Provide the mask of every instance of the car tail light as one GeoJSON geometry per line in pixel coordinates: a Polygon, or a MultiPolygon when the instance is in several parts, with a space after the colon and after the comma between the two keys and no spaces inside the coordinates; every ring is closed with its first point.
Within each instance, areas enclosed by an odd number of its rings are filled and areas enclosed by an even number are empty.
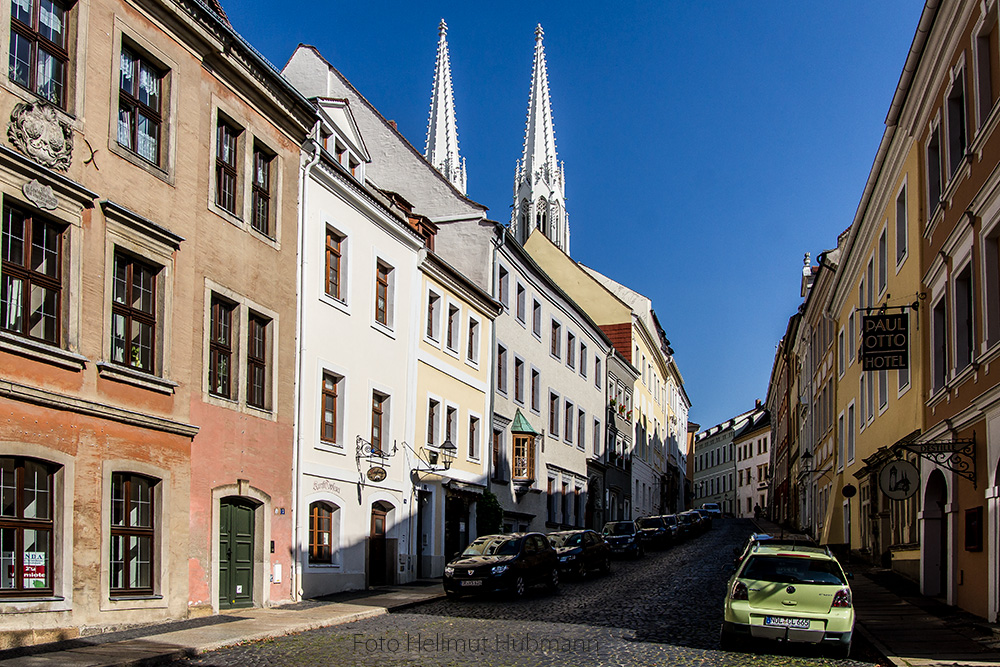
{"type": "Polygon", "coordinates": [[[849,589],[840,589],[835,595],[832,604],[832,608],[848,608],[852,607],[852,597],[849,589]]]}
{"type": "Polygon", "coordinates": [[[731,600],[748,600],[748,590],[746,584],[738,580],[734,585],[731,594],[731,600]]]}

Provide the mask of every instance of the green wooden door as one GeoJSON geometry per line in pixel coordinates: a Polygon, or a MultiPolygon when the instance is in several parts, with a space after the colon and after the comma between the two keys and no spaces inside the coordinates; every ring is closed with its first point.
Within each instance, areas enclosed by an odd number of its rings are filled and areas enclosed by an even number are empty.
{"type": "Polygon", "coordinates": [[[220,550],[220,593],[219,597],[220,609],[248,607],[253,606],[254,543],[254,507],[238,499],[227,499],[222,501],[220,509],[220,534],[219,538],[220,550]]]}

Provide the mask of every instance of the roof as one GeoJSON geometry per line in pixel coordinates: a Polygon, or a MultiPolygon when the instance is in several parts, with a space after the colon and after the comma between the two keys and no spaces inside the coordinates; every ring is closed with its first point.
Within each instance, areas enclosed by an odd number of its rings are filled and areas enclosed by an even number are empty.
{"type": "Polygon", "coordinates": [[[540,435],[530,424],[524,417],[519,409],[517,409],[514,419],[511,425],[511,433],[517,433],[526,434],[534,436],[540,435]]]}

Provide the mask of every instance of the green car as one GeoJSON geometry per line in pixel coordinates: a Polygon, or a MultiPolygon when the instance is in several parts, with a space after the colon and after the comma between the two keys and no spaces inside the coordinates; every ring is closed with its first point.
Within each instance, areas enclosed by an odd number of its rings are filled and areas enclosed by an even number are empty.
{"type": "Polygon", "coordinates": [[[751,638],[830,645],[837,657],[846,658],[850,653],[855,617],[848,577],[828,548],[790,544],[773,544],[758,542],[751,543],[728,584],[721,635],[722,650],[732,651],[751,638]]]}

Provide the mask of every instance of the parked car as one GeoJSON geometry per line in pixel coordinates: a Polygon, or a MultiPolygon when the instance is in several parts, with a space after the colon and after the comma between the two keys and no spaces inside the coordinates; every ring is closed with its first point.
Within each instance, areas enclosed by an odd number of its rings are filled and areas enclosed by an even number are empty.
{"type": "Polygon", "coordinates": [[[817,547],[817,543],[809,537],[796,535],[790,536],[776,536],[764,533],[754,533],[748,537],[742,548],[733,550],[734,558],[734,567],[738,566],[742,561],[752,550],[755,545],[761,543],[766,543],[769,545],[779,545],[789,547],[806,546],[817,547]]]}
{"type": "Polygon", "coordinates": [[[682,512],[675,515],[678,522],[679,538],[684,539],[688,539],[696,535],[699,531],[699,525],[697,520],[691,515],[685,512],[682,512]]]}
{"type": "Polygon", "coordinates": [[[711,502],[709,503],[704,503],[701,508],[719,518],[723,516],[720,504],[718,503],[711,502]]]}
{"type": "Polygon", "coordinates": [[[705,522],[701,515],[696,510],[688,510],[678,514],[678,519],[682,521],[688,521],[690,525],[690,535],[694,535],[702,533],[706,528],[705,522]]]}
{"type": "Polygon", "coordinates": [[[707,510],[703,509],[696,509],[691,511],[693,511],[698,513],[701,517],[703,521],[703,529],[711,529],[713,522],[713,513],[707,510]]]}
{"type": "Polygon", "coordinates": [[[559,561],[555,550],[544,535],[537,533],[514,533],[499,535],[490,535],[477,538],[459,555],[448,563],[444,569],[443,586],[447,595],[452,596],[471,593],[506,591],[517,597],[523,597],[528,586],[535,584],[544,584],[554,593],[559,587],[559,561]]]}
{"type": "Polygon", "coordinates": [[[639,530],[641,539],[647,547],[659,548],[663,548],[668,546],[673,543],[676,531],[676,518],[673,525],[668,525],[663,516],[651,516],[637,519],[636,524],[639,530]]]}
{"type": "Polygon", "coordinates": [[[827,548],[794,544],[779,544],[772,540],[756,540],[749,545],[749,549],[728,583],[720,642],[724,650],[734,650],[749,638],[756,638],[830,645],[838,656],[845,659],[850,653],[855,617],[851,590],[848,584],[849,575],[845,574],[838,561],[827,548]]]}
{"type": "Polygon", "coordinates": [[[603,536],[610,546],[613,554],[629,555],[638,559],[644,555],[645,550],[639,535],[638,529],[634,521],[615,521],[606,523],[602,531],[603,536]]]}
{"type": "Polygon", "coordinates": [[[581,579],[586,577],[589,572],[598,569],[605,574],[611,573],[611,547],[606,540],[593,530],[572,530],[549,533],[547,538],[556,550],[560,566],[564,572],[568,572],[581,579]]]}

